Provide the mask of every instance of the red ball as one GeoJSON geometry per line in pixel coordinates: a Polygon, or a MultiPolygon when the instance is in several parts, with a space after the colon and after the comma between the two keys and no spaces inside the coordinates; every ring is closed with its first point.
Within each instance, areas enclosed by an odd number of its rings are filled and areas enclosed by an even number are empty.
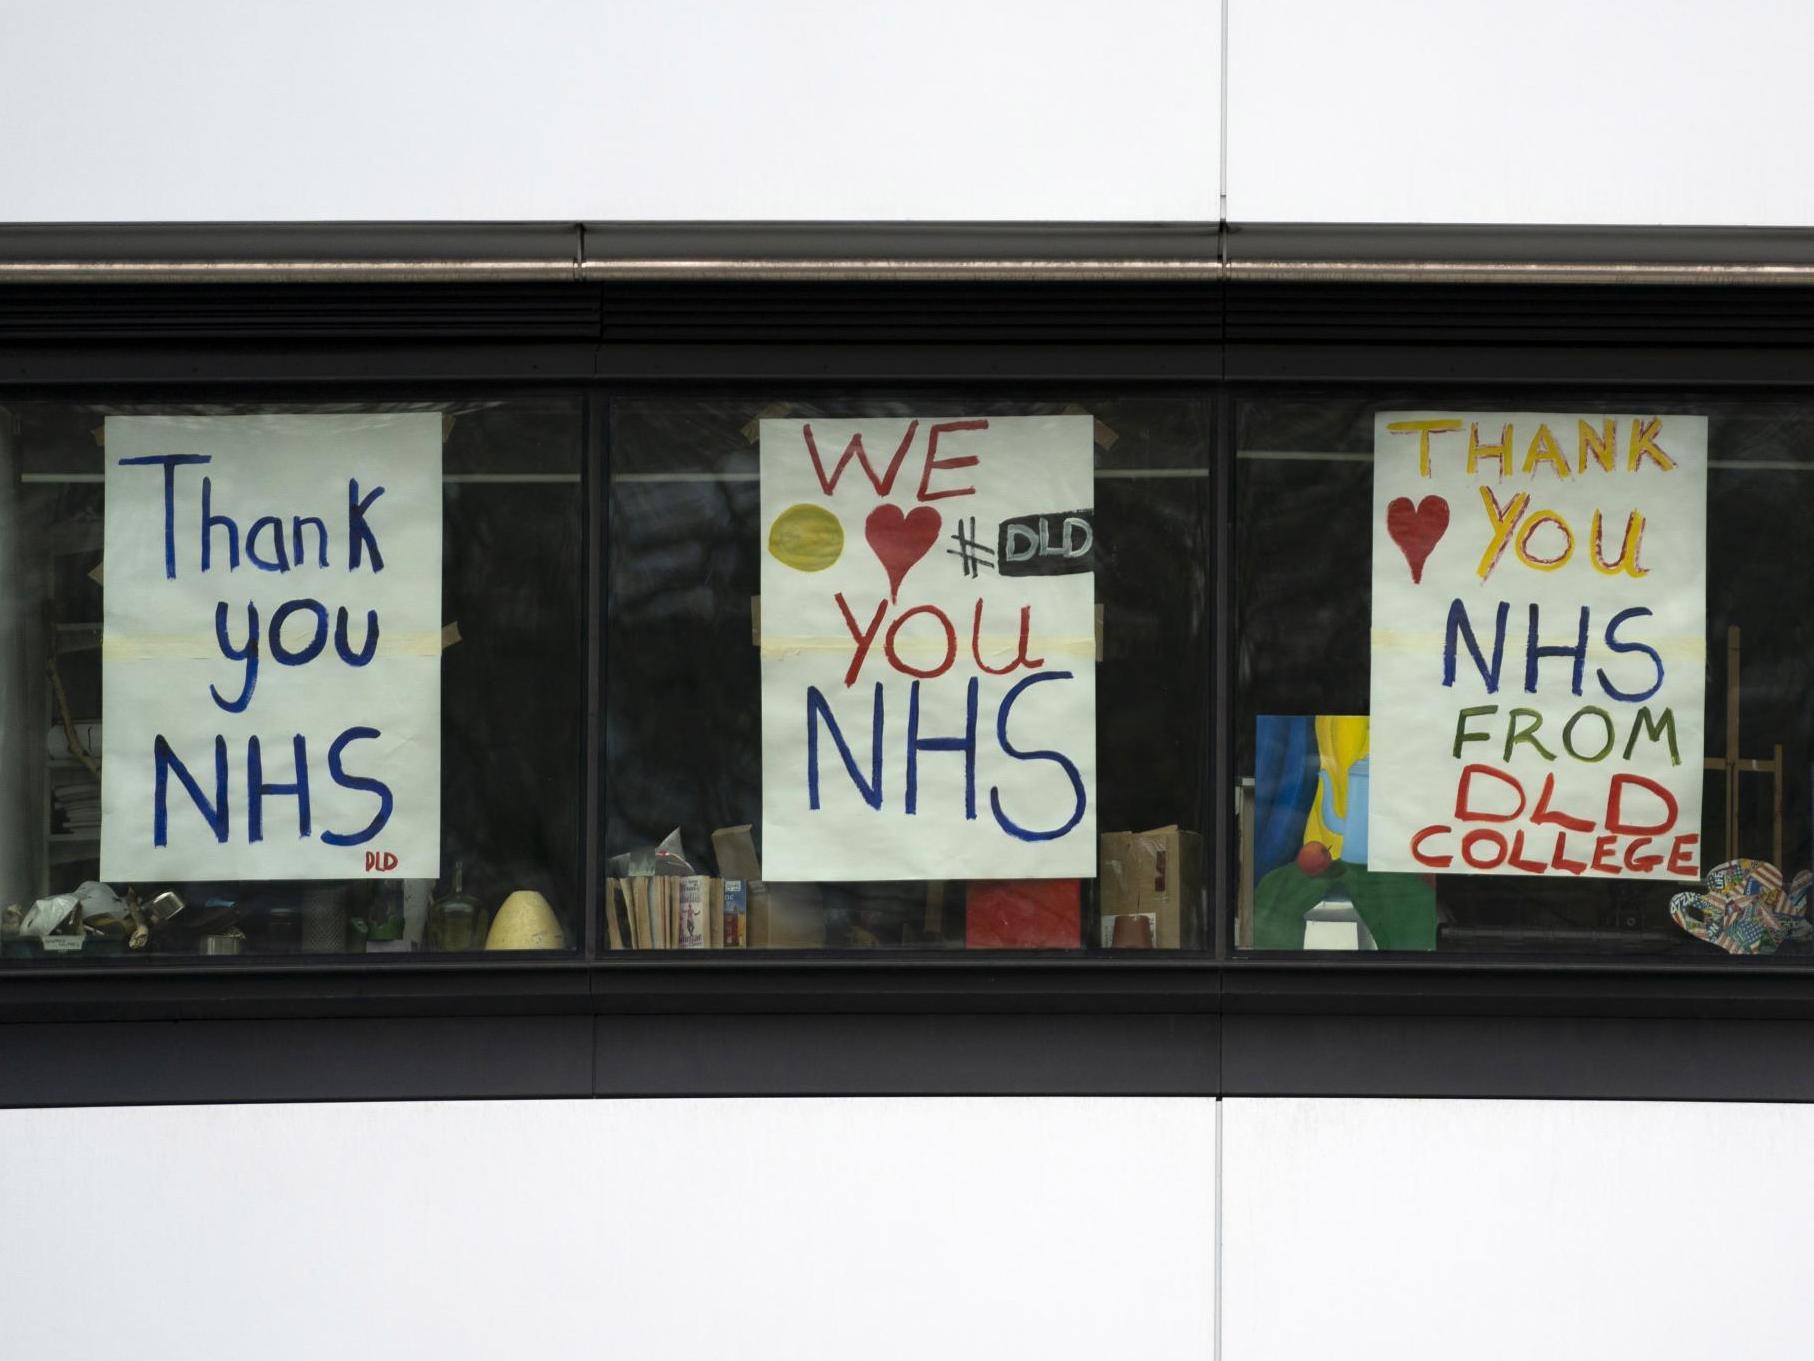
{"type": "Polygon", "coordinates": [[[1297,864],[1305,874],[1314,877],[1325,873],[1333,862],[1329,849],[1323,843],[1316,841],[1308,841],[1297,854],[1297,864]]]}

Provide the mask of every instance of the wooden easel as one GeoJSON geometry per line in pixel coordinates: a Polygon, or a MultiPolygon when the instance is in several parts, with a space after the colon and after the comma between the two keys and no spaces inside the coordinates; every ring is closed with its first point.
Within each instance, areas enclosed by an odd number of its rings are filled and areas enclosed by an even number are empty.
{"type": "Polygon", "coordinates": [[[1733,626],[1728,628],[1725,756],[1706,756],[1704,763],[1705,770],[1723,772],[1725,780],[1724,860],[1738,858],[1738,795],[1740,774],[1770,774],[1772,781],[1773,805],[1773,851],[1771,863],[1786,875],[1783,859],[1783,830],[1782,826],[1784,747],[1777,743],[1769,760],[1739,757],[1740,667],[1740,628],[1733,626]]]}

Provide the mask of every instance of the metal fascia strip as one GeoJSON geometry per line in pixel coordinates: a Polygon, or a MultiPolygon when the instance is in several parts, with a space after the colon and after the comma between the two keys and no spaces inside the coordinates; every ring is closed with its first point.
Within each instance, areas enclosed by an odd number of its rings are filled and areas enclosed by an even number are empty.
{"type": "Polygon", "coordinates": [[[587,259],[580,268],[582,278],[606,282],[699,280],[704,281],[849,282],[921,281],[926,282],[986,281],[1003,282],[1213,282],[1221,277],[1221,263],[1212,259],[1079,259],[777,258],[649,258],[587,259]]]}
{"type": "Polygon", "coordinates": [[[387,283],[576,281],[580,273],[575,260],[539,259],[356,260],[296,259],[288,260],[128,260],[0,261],[0,284],[102,283],[106,284],[387,283]]]}
{"type": "Polygon", "coordinates": [[[630,282],[737,281],[813,282],[960,281],[1040,282],[1215,281],[1222,269],[1215,260],[1006,260],[702,258],[698,259],[644,258],[576,261],[526,260],[0,261],[0,284],[93,283],[138,284],[185,283],[389,283],[550,281],[630,282]]]}
{"type": "Polygon", "coordinates": [[[0,260],[0,284],[52,284],[566,282],[732,282],[1207,282],[1404,284],[1719,285],[1814,286],[1814,263],[1715,263],[1390,260],[1163,259],[685,258],[648,257],[584,260],[531,259],[245,260],[0,260]]]}
{"type": "Polygon", "coordinates": [[[1234,260],[1227,264],[1227,278],[1232,282],[1401,284],[1406,283],[1617,285],[1645,284],[1663,286],[1746,285],[1814,285],[1814,263],[1733,263],[1469,261],[1406,260],[1390,261],[1334,260],[1234,260]]]}

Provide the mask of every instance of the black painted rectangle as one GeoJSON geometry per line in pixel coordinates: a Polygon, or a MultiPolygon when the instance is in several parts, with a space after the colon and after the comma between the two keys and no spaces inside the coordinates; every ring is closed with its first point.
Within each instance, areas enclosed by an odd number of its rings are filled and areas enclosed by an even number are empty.
{"type": "Polygon", "coordinates": [[[1095,568],[1093,513],[1089,508],[1022,515],[1003,520],[998,530],[997,571],[1002,577],[1052,576],[1092,572],[1095,568]]]}

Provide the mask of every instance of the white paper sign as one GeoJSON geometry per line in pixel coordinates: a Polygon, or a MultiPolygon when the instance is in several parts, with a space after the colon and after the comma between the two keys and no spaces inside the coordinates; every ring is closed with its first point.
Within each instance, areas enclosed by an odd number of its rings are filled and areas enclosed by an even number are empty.
{"type": "Polygon", "coordinates": [[[438,413],[107,418],[101,875],[115,881],[439,876],[441,541],[441,417],[438,413]]]}
{"type": "Polygon", "coordinates": [[[1096,867],[1093,433],[1088,416],[763,421],[761,425],[763,824],[764,877],[778,881],[979,878],[1092,877],[1096,867]]]}
{"type": "Polygon", "coordinates": [[[1698,879],[1703,769],[1707,425],[1701,416],[1593,413],[1399,412],[1376,416],[1374,473],[1369,864],[1374,870],[1698,879]]]}

